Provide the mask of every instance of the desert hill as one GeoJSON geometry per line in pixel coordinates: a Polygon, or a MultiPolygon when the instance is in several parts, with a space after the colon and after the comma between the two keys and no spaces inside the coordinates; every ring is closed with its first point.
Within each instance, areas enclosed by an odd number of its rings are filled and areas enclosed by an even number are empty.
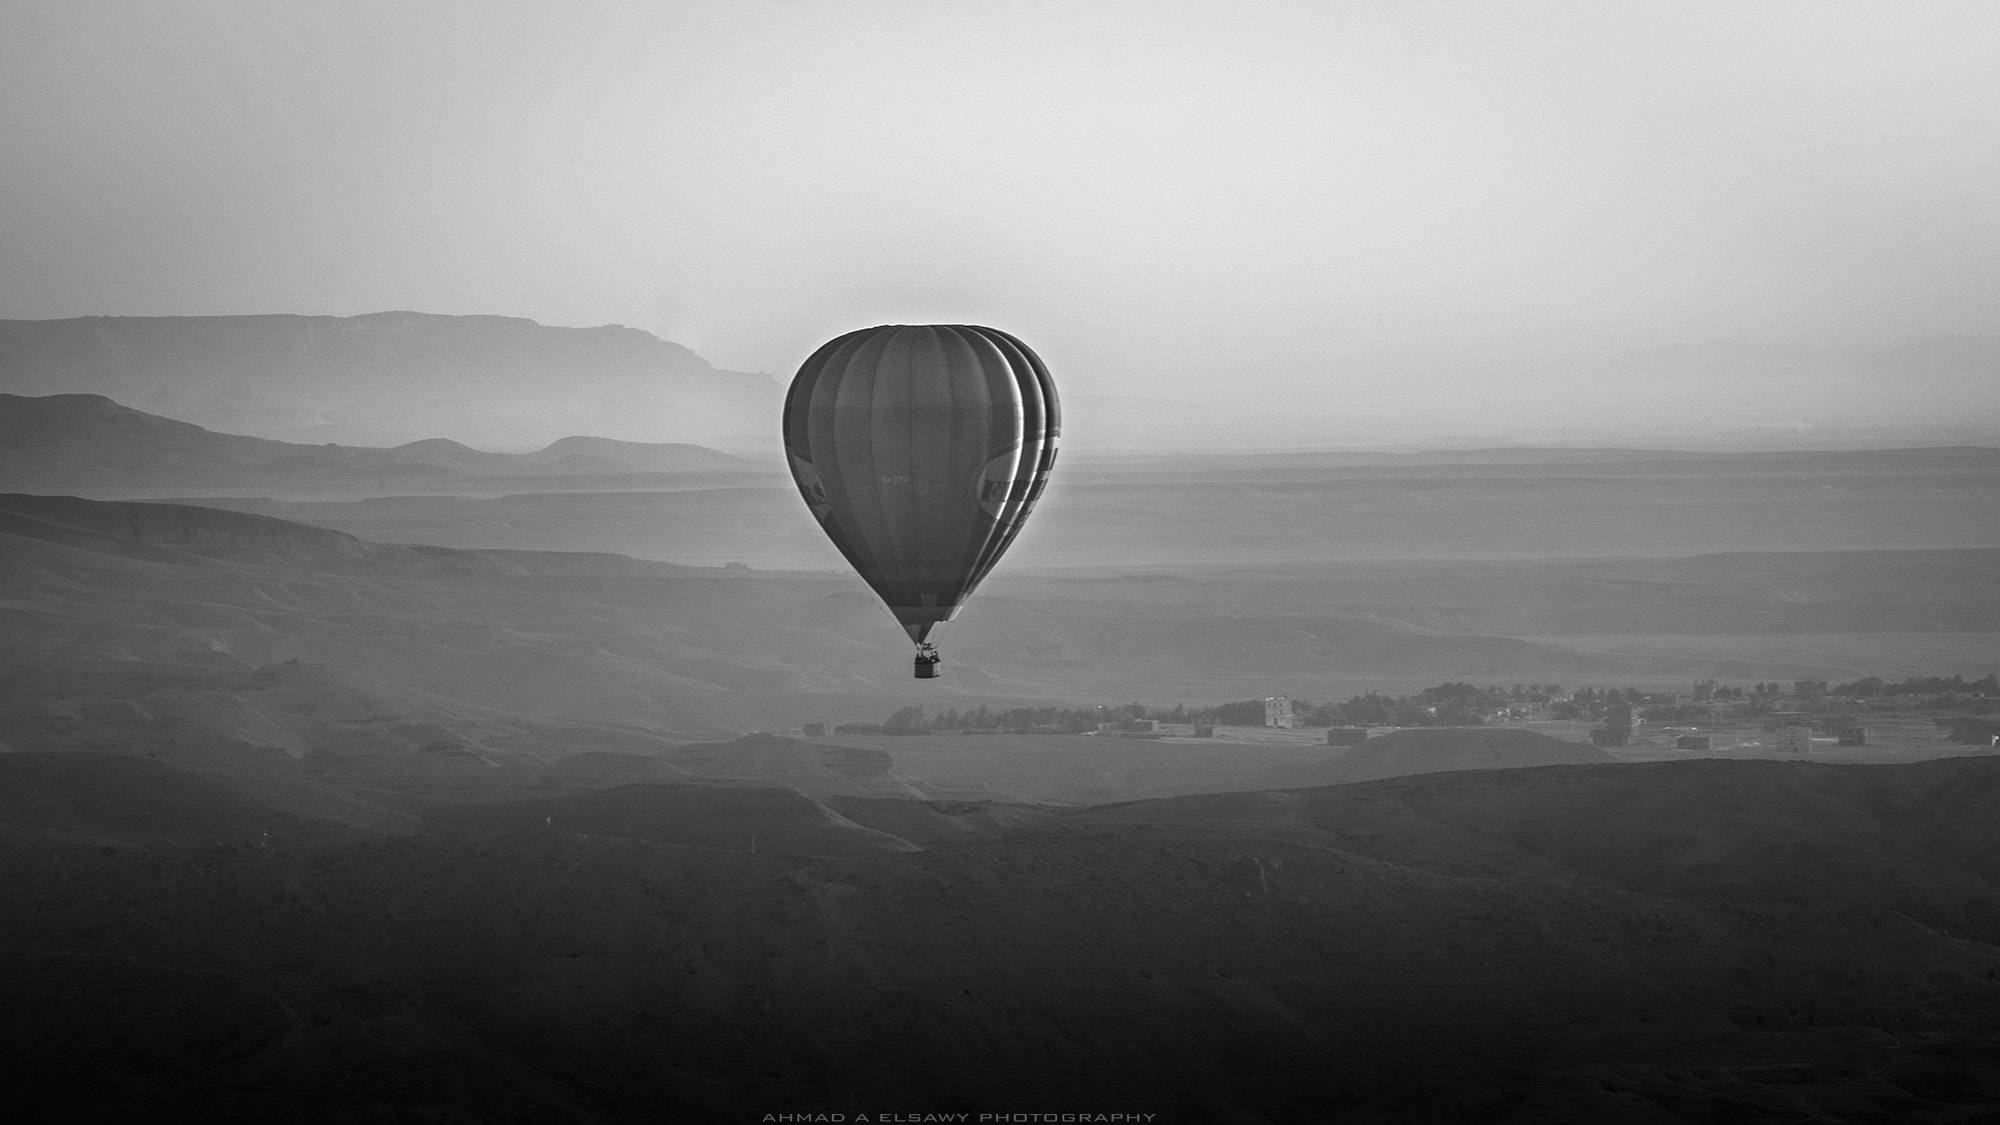
{"type": "Polygon", "coordinates": [[[416,830],[418,819],[345,794],[306,786],[257,784],[208,772],[184,769],[152,758],[122,754],[0,752],[0,848],[6,851],[205,844],[288,844],[308,840],[378,836],[416,830]]]}
{"type": "Polygon", "coordinates": [[[559,757],[545,766],[540,773],[540,781],[551,788],[577,786],[593,788],[652,781],[684,779],[688,776],[651,753],[635,753],[606,750],[591,750],[559,757]]]}
{"type": "Polygon", "coordinates": [[[900,775],[921,780],[929,797],[957,802],[1079,807],[1133,799],[1258,788],[1266,784],[1267,769],[1322,761],[1339,752],[1313,742],[1233,742],[1226,739],[1157,741],[1077,735],[965,734],[938,732],[918,735],[840,735],[837,741],[892,756],[900,775]]]}
{"type": "MultiPolygon", "coordinates": [[[[682,566],[602,553],[398,546],[252,512],[195,506],[15,495],[0,498],[0,567],[13,595],[0,631],[0,672],[13,685],[0,744],[49,749],[133,741],[179,753],[270,750],[296,759],[315,748],[342,755],[344,771],[439,744],[463,748],[478,761],[538,766],[569,753],[705,741],[701,733],[880,718],[910,701],[904,639],[851,575],[682,566]],[[308,690],[345,703],[306,707],[308,690]],[[561,731],[597,731],[581,744],[561,731]]],[[[1280,674],[1325,687],[1327,672],[1370,671],[1415,676],[1614,666],[1537,643],[1429,633],[1363,619],[1289,621],[1267,612],[1200,615],[1091,591],[1085,583],[1044,604],[999,597],[967,610],[951,678],[920,698],[935,709],[981,699],[1063,699],[1150,683],[1155,691],[1205,684],[1204,693],[1253,692],[1280,674]]],[[[797,750],[753,751],[748,743],[689,774],[755,778],[818,795],[908,793],[880,762],[845,742],[840,763],[797,750]]],[[[1031,800],[1112,800],[1154,792],[1117,780],[1148,777],[1179,750],[1121,764],[1116,779],[1048,757],[1058,746],[1031,740],[1023,749],[1074,783],[1017,793],[978,769],[952,770],[965,784],[922,791],[935,797],[982,789],[1031,800]]],[[[894,754],[932,746],[921,740],[872,748],[894,754]]],[[[952,741],[937,750],[974,751],[976,742],[952,741]]],[[[1014,744],[976,743],[980,752],[1014,744]]]]}
{"type": "Polygon", "coordinates": [[[794,789],[748,785],[701,785],[652,782],[626,784],[563,797],[428,806],[426,814],[432,821],[496,831],[532,829],[624,838],[687,846],[778,855],[854,856],[917,851],[918,845],[855,822],[794,789]]]}
{"type": "Polygon", "coordinates": [[[1139,611],[1107,600],[1023,599],[1004,587],[980,598],[965,614],[980,613],[978,635],[961,648],[964,661],[982,666],[1015,665],[1041,667],[1049,680],[1060,680],[1064,669],[1116,666],[1125,676],[1189,690],[1181,673],[1190,668],[1230,669],[1231,676],[1252,685],[1259,676],[1336,677],[1363,673],[1410,676],[1449,666],[1467,678],[1570,677],[1586,674],[1643,673],[1643,665],[1614,658],[1588,657],[1530,640],[1499,636],[1445,635],[1368,615],[1330,616],[1301,605],[1289,613],[1246,611],[1226,615],[1190,607],[1184,612],[1139,611]]]}
{"type": "Polygon", "coordinates": [[[620,325],[568,329],[517,318],[386,312],[359,316],[86,317],[64,320],[0,321],[0,390],[21,395],[95,394],[206,426],[296,441],[344,440],[380,445],[441,435],[473,445],[543,445],[566,433],[590,433],[638,441],[762,438],[777,407],[779,385],[768,376],[722,371],[680,345],[620,325]]]}
{"type": "MultiPolygon", "coordinates": [[[[1845,904],[1900,913],[1951,935],[2000,947],[2000,822],[1991,811],[2000,795],[2000,757],[1981,755],[1890,766],[1836,766],[1778,761],[1641,763],[1615,768],[1582,766],[1399,779],[1395,801],[1426,818],[1509,845],[1636,892],[1723,902],[1783,903],[1809,910],[1845,904]]],[[[1352,786],[1328,794],[1335,801],[1366,798],[1371,786],[1352,786]]]]}
{"type": "MultiPolygon", "coordinates": [[[[75,497],[0,493],[0,526],[8,535],[87,550],[121,551],[126,543],[190,549],[190,553],[229,548],[269,557],[290,556],[303,560],[385,559],[397,553],[346,534],[285,520],[188,505],[83,501],[75,497]]],[[[162,554],[153,557],[167,559],[174,555],[162,554]]]]}
{"type": "Polygon", "coordinates": [[[903,798],[834,796],[823,799],[823,804],[856,823],[902,838],[926,849],[1000,838],[1055,816],[1057,810],[1037,805],[989,800],[959,801],[922,801],[903,798]]]}
{"type": "MultiPolygon", "coordinates": [[[[1161,1113],[1166,1120],[1971,1120],[2000,1094],[1990,1079],[2000,992],[1994,802],[2000,758],[1981,756],[1890,767],[1706,761],[1452,772],[1294,791],[1190,796],[985,824],[925,850],[815,857],[777,856],[513,823],[536,814],[600,826],[730,824],[738,800],[756,823],[779,808],[769,788],[636,785],[536,802],[455,806],[506,824],[374,839],[72,850],[0,867],[18,909],[0,915],[0,1025],[13,1060],[68,1112],[95,1117],[170,1103],[184,1113],[246,1104],[263,1117],[431,1110],[477,1119],[696,1120],[891,1102],[914,1114],[1058,1095],[1078,1110],[1161,1113]],[[667,817],[661,798],[696,803],[667,817]]],[[[933,803],[936,816],[985,814],[933,803]]]]}
{"type": "Polygon", "coordinates": [[[471,706],[395,683],[315,664],[287,661],[245,671],[193,661],[165,662],[70,654],[35,659],[34,653],[0,648],[0,685],[8,694],[0,709],[0,742],[17,751],[75,750],[140,755],[243,777],[293,776],[302,769],[324,777],[387,784],[396,779],[420,779],[433,787],[446,781],[479,789],[533,784],[543,724],[506,712],[471,706]]]}
{"type": "MultiPolygon", "coordinates": [[[[1563,460],[1548,450],[1512,463],[1230,469],[1228,458],[1187,457],[1166,466],[1113,459],[1068,463],[1030,526],[946,638],[953,683],[989,696],[1067,697],[1086,668],[1105,695],[1144,700],[1326,694],[1376,686],[1407,691],[1442,679],[1671,681],[1961,673],[1973,678],[1991,670],[2000,611],[2000,475],[1994,451],[1965,448],[1563,460]],[[957,678],[1004,667],[991,682],[957,678]]],[[[223,498],[199,501],[340,530],[377,542],[416,542],[471,549],[587,550],[694,563],[841,572],[845,567],[783,479],[738,487],[698,487],[681,485],[582,492],[496,487],[500,495],[397,495],[363,499],[223,498]]],[[[864,632],[874,623],[864,592],[849,625],[864,632]]]]}
{"type": "Polygon", "coordinates": [[[666,761],[693,776],[720,779],[754,779],[778,784],[813,797],[850,796],[921,796],[920,790],[895,772],[895,758],[885,750],[838,744],[818,743],[757,732],[725,743],[696,743],[676,747],[662,754],[666,761]]]}
{"type": "Polygon", "coordinates": [[[1080,819],[1153,824],[1207,825],[1336,847],[1448,874],[1499,877],[1508,871],[1568,871],[1643,894],[1717,902],[1784,904],[1811,911],[1845,906],[1899,912],[1948,934],[2000,947],[2000,817],[1991,812],[2000,796],[2000,757],[1980,755],[1890,766],[1837,766],[1798,762],[1705,760],[1472,771],[1288,791],[1197,795],[1084,810],[1070,814],[1080,819]]]}
{"type": "Polygon", "coordinates": [[[530,453],[488,453],[448,439],[430,438],[386,448],[331,444],[304,444],[224,433],[136,410],[99,395],[67,394],[35,398],[0,393],[0,487],[156,496],[167,489],[315,493],[349,491],[477,489],[498,486],[520,489],[687,484],[687,478],[709,485],[764,479],[773,475],[773,467],[696,445],[568,437],[530,453]]]}
{"type": "MultiPolygon", "coordinates": [[[[1079,460],[1066,466],[1009,562],[1030,568],[1139,565],[1174,569],[1425,560],[1603,560],[1711,554],[1993,549],[2000,450],[1960,447],[1746,454],[1506,449],[1406,455],[1344,453],[1079,460]]],[[[466,547],[573,548],[695,561],[741,559],[756,565],[824,567],[838,564],[776,463],[664,442],[669,430],[648,431],[648,443],[567,436],[533,453],[493,453],[434,436],[388,448],[393,443],[287,444],[187,427],[85,394],[32,398],[0,394],[0,488],[121,498],[229,498],[231,502],[297,506],[265,513],[348,531],[364,538],[466,547]],[[588,495],[587,510],[544,494],[588,495]]],[[[1562,603],[1526,607],[1538,617],[1500,635],[1567,632],[1562,603]]],[[[1623,607],[1636,619],[1674,620],[1649,598],[1623,607]]],[[[768,457],[776,439],[764,433],[742,447],[768,457]]],[[[1512,603],[1476,603],[1465,612],[1507,612],[1512,603]]],[[[1726,612],[1702,620],[1726,625],[1726,612]]]]}
{"type": "Polygon", "coordinates": [[[1050,485],[1045,531],[1071,561],[1135,562],[1149,559],[1291,565],[1322,561],[1482,558],[1601,558],[1722,552],[1995,547],[1979,523],[1994,514],[2000,452],[1989,447],[1611,456],[1585,459],[1560,450],[1486,450],[1457,455],[1413,455],[1373,464],[1342,464],[1342,455],[1304,454],[1246,466],[1240,458],[1185,455],[1160,460],[1072,459],[1050,485]]]}
{"type": "Polygon", "coordinates": [[[0,743],[18,749],[96,748],[155,753],[214,766],[283,765],[320,750],[322,768],[344,774],[385,768],[398,755],[424,770],[526,767],[588,749],[624,751],[635,741],[658,748],[661,729],[707,729],[742,706],[730,689],[782,684],[792,672],[655,632],[663,617],[690,631],[716,627],[744,604],[763,599],[781,614],[788,589],[748,589],[739,574],[586,554],[488,553],[371,544],[335,532],[217,509],[16,496],[0,498],[0,568],[10,597],[0,630],[0,743]]]}
{"type": "Polygon", "coordinates": [[[1374,737],[1328,760],[1274,767],[1267,774],[1268,784],[1285,787],[1338,784],[1417,774],[1463,770],[1482,770],[1562,764],[1611,763],[1619,759],[1590,744],[1559,739],[1533,731],[1493,727],[1436,727],[1405,729],[1374,737]]]}

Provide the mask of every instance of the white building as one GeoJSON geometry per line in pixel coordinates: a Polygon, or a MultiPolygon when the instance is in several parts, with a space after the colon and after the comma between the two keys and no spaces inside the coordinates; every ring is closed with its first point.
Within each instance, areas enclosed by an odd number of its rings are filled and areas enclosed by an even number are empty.
{"type": "Polygon", "coordinates": [[[1265,726],[1288,729],[1292,729],[1294,725],[1291,702],[1288,696],[1267,697],[1263,700],[1265,708],[1265,726]]]}

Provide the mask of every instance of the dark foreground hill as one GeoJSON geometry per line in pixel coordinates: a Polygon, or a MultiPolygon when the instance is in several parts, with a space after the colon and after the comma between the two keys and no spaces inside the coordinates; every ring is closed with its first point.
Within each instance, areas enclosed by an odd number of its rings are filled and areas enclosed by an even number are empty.
{"type": "Polygon", "coordinates": [[[0,853],[47,854],[81,847],[267,843],[382,836],[415,830],[419,819],[360,797],[327,788],[275,785],[172,766],[151,758],[113,754],[0,753],[0,853]]]}
{"type": "MultiPolygon", "coordinates": [[[[840,857],[774,856],[539,828],[149,847],[70,847],[0,863],[9,910],[0,914],[0,1050],[67,1119],[574,1121],[756,1121],[777,1113],[1155,1113],[1158,1121],[1976,1121],[2000,1109],[2000,759],[1977,757],[1885,767],[1708,761],[1440,773],[1322,789],[1181,798],[1014,819],[940,805],[898,819],[915,829],[951,814],[977,817],[977,830],[930,832],[930,850],[840,857]]],[[[841,803],[881,821],[880,798],[841,803]]]]}
{"type": "Polygon", "coordinates": [[[705,786],[649,782],[560,797],[432,807],[427,815],[439,822],[492,830],[537,829],[717,849],[784,855],[855,856],[917,851],[919,847],[894,835],[860,825],[794,790],[761,786],[705,786]]]}

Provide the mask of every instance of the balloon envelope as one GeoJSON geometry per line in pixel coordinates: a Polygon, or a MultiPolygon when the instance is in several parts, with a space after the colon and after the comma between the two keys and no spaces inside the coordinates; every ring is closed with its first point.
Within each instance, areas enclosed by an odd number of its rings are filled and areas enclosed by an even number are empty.
{"type": "Polygon", "coordinates": [[[1012,542],[1041,493],[1055,456],[1061,417],[1055,388],[1042,361],[1014,336],[991,328],[961,325],[889,326],[854,331],[824,344],[802,365],[787,394],[782,425],[789,464],[803,498],[833,543],[883,600],[914,642],[922,643],[936,622],[949,620],[1012,542]]]}

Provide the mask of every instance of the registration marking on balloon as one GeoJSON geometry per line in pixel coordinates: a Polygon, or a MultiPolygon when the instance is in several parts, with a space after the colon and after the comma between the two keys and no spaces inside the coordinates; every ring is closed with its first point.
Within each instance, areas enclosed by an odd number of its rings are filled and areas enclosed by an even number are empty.
{"type": "Polygon", "coordinates": [[[1027,475],[1017,475],[1021,469],[1021,451],[1018,446],[989,461],[980,478],[978,493],[979,503],[988,516],[997,522],[1012,523],[1024,518],[1039,498],[1047,482],[1048,468],[1053,462],[1055,445],[1051,439],[1045,446],[1045,451],[1035,469],[1027,475]]]}
{"type": "Polygon", "coordinates": [[[831,517],[832,505],[816,468],[808,461],[788,452],[791,470],[802,495],[815,519],[824,527],[831,517]]]}

